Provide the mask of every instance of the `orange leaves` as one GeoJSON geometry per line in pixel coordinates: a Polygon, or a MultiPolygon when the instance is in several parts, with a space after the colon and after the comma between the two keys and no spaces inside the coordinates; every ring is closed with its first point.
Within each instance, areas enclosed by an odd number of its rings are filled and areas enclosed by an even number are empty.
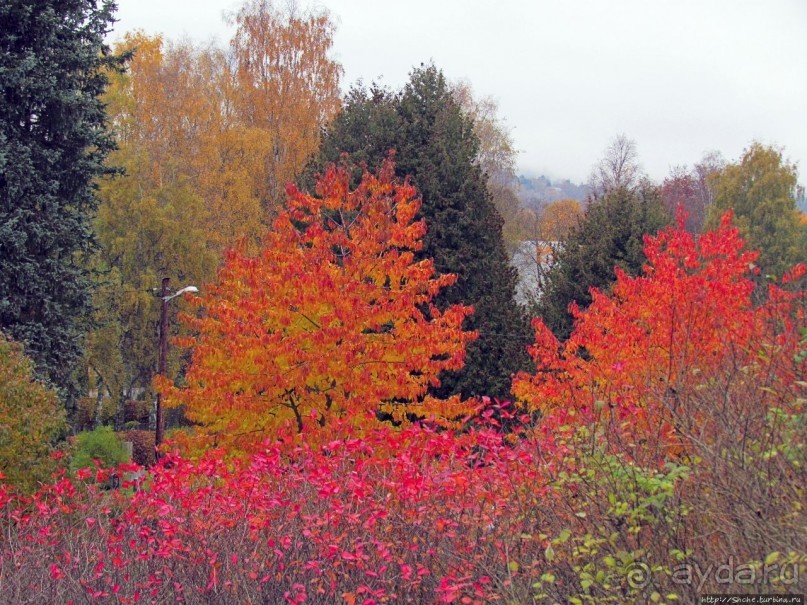
{"type": "Polygon", "coordinates": [[[541,239],[547,241],[565,241],[569,233],[578,223],[584,214],[581,204],[576,199],[561,199],[545,206],[538,222],[538,231],[541,239]]]}
{"type": "Polygon", "coordinates": [[[470,410],[458,400],[441,401],[425,396],[428,386],[436,383],[439,371],[459,369],[463,363],[465,346],[476,334],[462,331],[461,325],[472,309],[456,305],[441,312],[430,303],[440,289],[454,281],[454,275],[435,275],[432,261],[415,262],[413,251],[419,249],[425,225],[412,221],[420,204],[413,186],[393,180],[393,165],[388,161],[377,176],[366,174],[355,191],[349,188],[349,170],[331,167],[317,184],[317,198],[290,186],[287,212],[280,213],[256,258],[234,250],[228,253],[217,284],[205,288],[207,295],[196,300],[203,314],[185,319],[199,334],[186,378],[187,388],[167,392],[169,405],[185,405],[187,417],[202,425],[201,431],[220,445],[246,446],[286,429],[309,432],[327,426],[332,418],[342,418],[356,428],[375,422],[376,413],[386,411],[395,421],[406,422],[410,414],[438,419],[458,417],[470,410]]]}

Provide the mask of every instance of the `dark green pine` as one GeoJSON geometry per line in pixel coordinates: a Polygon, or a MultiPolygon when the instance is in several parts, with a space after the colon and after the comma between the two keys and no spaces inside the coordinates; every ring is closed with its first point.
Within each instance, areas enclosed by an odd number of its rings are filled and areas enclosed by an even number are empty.
{"type": "Polygon", "coordinates": [[[637,276],[646,260],[644,253],[644,236],[670,224],[671,218],[664,208],[658,188],[646,182],[634,189],[620,188],[606,192],[602,197],[591,201],[584,217],[572,231],[556,258],[556,263],[548,276],[547,284],[537,307],[537,313],[561,341],[569,337],[573,328],[573,318],[568,308],[573,301],[583,310],[592,302],[590,288],[607,291],[615,280],[615,267],[619,267],[629,275],[637,276]]]}
{"type": "Polygon", "coordinates": [[[26,352],[34,361],[38,375],[66,395],[71,394],[72,374],[81,354],[84,323],[90,312],[91,277],[81,261],[93,244],[91,220],[98,203],[93,184],[96,177],[105,172],[103,161],[112,145],[100,96],[107,84],[102,68],[119,65],[119,59],[110,56],[103,40],[113,21],[114,4],[79,0],[52,2],[26,0],[5,0],[0,6],[0,210],[0,329],[24,344],[26,352]]]}
{"type": "Polygon", "coordinates": [[[526,316],[514,299],[516,273],[509,263],[502,236],[502,221],[487,190],[485,176],[476,164],[477,142],[471,121],[465,117],[453,99],[443,74],[433,64],[413,71],[403,91],[397,94],[375,87],[368,90],[358,86],[348,95],[343,111],[325,133],[319,158],[312,164],[320,169],[326,162],[337,161],[346,153],[351,162],[364,163],[373,170],[394,148],[397,174],[409,177],[422,197],[421,215],[428,225],[421,257],[433,258],[438,272],[458,274],[458,283],[441,291],[436,303],[440,309],[456,303],[473,305],[475,310],[465,327],[479,332],[479,339],[468,347],[465,368],[459,372],[442,374],[442,386],[434,393],[443,396],[459,393],[466,397],[484,395],[508,399],[512,373],[530,367],[526,347],[533,340],[526,316]]]}

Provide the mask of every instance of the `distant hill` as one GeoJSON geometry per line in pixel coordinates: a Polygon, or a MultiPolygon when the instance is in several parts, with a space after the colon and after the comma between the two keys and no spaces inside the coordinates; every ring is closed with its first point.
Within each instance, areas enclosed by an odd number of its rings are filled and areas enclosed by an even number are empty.
{"type": "Polygon", "coordinates": [[[549,203],[562,199],[576,199],[582,203],[586,200],[589,190],[587,184],[576,184],[567,179],[557,180],[551,180],[543,175],[538,177],[531,178],[521,175],[518,179],[519,186],[518,195],[523,206],[537,210],[549,203]]]}

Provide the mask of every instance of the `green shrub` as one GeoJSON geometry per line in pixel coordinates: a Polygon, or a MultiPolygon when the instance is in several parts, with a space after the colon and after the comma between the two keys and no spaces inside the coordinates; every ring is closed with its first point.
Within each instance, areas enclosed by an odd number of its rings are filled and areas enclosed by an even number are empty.
{"type": "Polygon", "coordinates": [[[50,455],[64,434],[66,428],[64,409],[56,394],[34,379],[32,361],[23,354],[21,345],[10,340],[0,332],[0,474],[5,475],[5,481],[25,491],[34,488],[38,482],[48,480],[57,463],[50,455]]]}
{"type": "Polygon", "coordinates": [[[623,455],[609,453],[600,446],[590,447],[591,433],[582,426],[571,438],[569,445],[574,446],[566,460],[565,470],[559,472],[552,484],[558,506],[541,513],[539,540],[548,544],[543,554],[543,568],[547,570],[532,585],[532,601],[540,603],[676,603],[682,599],[669,579],[675,566],[688,558],[689,554],[678,538],[686,533],[691,507],[682,496],[683,487],[691,476],[693,468],[669,461],[663,468],[642,468],[623,455]]]}
{"type": "Polygon", "coordinates": [[[95,459],[100,461],[102,467],[111,467],[128,460],[128,455],[120,439],[111,427],[103,426],[91,431],[86,431],[78,434],[75,439],[75,448],[70,467],[73,471],[83,468],[93,467],[95,459]]]}

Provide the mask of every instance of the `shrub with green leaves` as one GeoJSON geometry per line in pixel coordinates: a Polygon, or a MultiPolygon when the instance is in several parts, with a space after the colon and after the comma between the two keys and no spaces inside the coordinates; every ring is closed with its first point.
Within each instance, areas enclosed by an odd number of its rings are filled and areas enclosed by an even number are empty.
{"type": "Polygon", "coordinates": [[[115,466],[128,460],[128,455],[120,439],[110,426],[102,426],[93,430],[80,433],[76,436],[76,447],[71,462],[71,470],[93,467],[97,459],[104,468],[115,466]]]}
{"type": "Polygon", "coordinates": [[[65,430],[65,419],[63,407],[55,393],[33,378],[33,363],[24,354],[21,346],[0,332],[0,475],[5,475],[5,481],[25,491],[35,487],[38,482],[48,480],[56,464],[55,460],[50,456],[65,430]]]}
{"type": "Polygon", "coordinates": [[[669,462],[662,468],[645,468],[638,465],[627,456],[608,452],[589,427],[580,427],[576,431],[558,435],[558,446],[568,452],[551,483],[554,494],[552,507],[545,507],[536,516],[536,534],[531,537],[546,545],[536,567],[545,571],[537,578],[528,576],[533,603],[639,603],[649,599],[657,603],[681,602],[669,580],[674,565],[686,559],[690,553],[677,537],[685,534],[691,507],[683,495],[683,489],[693,470],[684,464],[669,462]]]}

